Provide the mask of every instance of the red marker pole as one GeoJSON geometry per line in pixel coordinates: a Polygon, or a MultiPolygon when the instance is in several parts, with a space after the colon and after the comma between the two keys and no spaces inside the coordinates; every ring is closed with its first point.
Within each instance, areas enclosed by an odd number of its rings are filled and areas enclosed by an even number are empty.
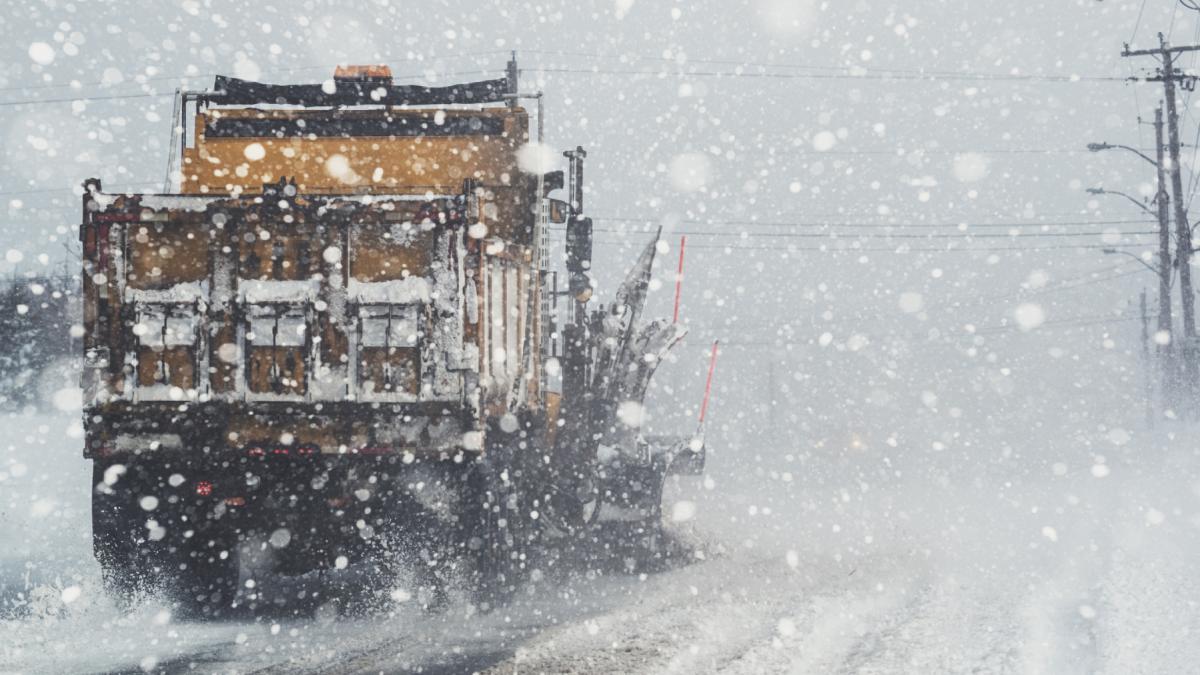
{"type": "Polygon", "coordinates": [[[719,340],[713,342],[713,344],[703,400],[699,418],[699,423],[703,425],[706,415],[708,405],[710,398],[713,380],[718,353],[719,340]]]}
{"type": "Polygon", "coordinates": [[[677,324],[679,320],[680,305],[681,297],[681,289],[684,267],[684,256],[686,240],[686,236],[681,236],[679,258],[676,282],[673,323],[677,324]]]}

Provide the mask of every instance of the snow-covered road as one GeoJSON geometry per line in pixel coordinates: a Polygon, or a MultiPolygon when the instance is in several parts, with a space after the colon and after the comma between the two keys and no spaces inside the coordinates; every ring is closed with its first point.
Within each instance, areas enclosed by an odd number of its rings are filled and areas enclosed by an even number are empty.
{"type": "Polygon", "coordinates": [[[860,466],[810,467],[792,477],[770,471],[674,486],[670,497],[688,506],[667,512],[689,517],[674,525],[699,551],[693,563],[663,573],[547,579],[500,610],[479,614],[461,597],[439,614],[425,614],[410,601],[369,617],[318,616],[221,623],[184,623],[151,598],[130,613],[119,612],[101,595],[90,551],[86,502],[89,477],[70,415],[24,415],[3,420],[14,430],[0,459],[0,673],[193,672],[341,673],[346,672],[488,672],[771,673],[884,672],[1170,673],[1191,671],[1200,660],[1200,627],[1197,517],[1200,501],[1193,451],[1185,443],[1149,438],[1139,450],[1125,449],[1098,463],[1091,453],[1040,464],[984,469],[963,477],[950,468],[882,474],[860,466]]]}
{"type": "Polygon", "coordinates": [[[73,616],[8,626],[7,667],[19,672],[65,672],[160,671],[310,673],[355,672],[678,672],[857,672],[1013,670],[1018,663],[1017,599],[910,573],[921,561],[881,557],[849,564],[788,564],[788,559],[749,550],[724,553],[686,568],[651,576],[580,581],[564,592],[541,591],[499,612],[474,616],[461,604],[438,616],[402,610],[389,617],[220,624],[173,623],[164,609],[148,606],[122,617],[101,605],[73,616]]]}

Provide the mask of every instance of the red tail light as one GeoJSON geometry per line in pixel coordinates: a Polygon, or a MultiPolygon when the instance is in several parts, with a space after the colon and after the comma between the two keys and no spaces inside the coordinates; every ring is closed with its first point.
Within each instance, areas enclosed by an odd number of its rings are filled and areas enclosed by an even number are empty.
{"type": "Polygon", "coordinates": [[[198,496],[211,496],[213,489],[213,485],[210,481],[202,480],[195,483],[195,491],[198,496]]]}
{"type": "Polygon", "coordinates": [[[247,455],[254,457],[263,457],[266,453],[264,448],[258,446],[254,446],[247,449],[247,455]]]}
{"type": "Polygon", "coordinates": [[[224,500],[226,505],[231,506],[244,506],[246,503],[246,499],[243,497],[229,497],[224,500]]]}
{"type": "Polygon", "coordinates": [[[286,447],[277,447],[272,450],[273,455],[281,456],[285,456],[289,454],[289,449],[286,447]]]}
{"type": "Polygon", "coordinates": [[[310,456],[318,454],[319,450],[317,447],[311,446],[301,446],[297,449],[296,454],[306,456],[310,456]]]}

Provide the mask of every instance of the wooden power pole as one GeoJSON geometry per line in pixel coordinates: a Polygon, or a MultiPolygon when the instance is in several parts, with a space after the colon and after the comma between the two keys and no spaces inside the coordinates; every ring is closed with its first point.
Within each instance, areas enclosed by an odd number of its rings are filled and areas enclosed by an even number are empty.
{"type": "Polygon", "coordinates": [[[1196,335],[1194,294],[1192,286],[1190,263],[1192,249],[1190,224],[1187,219],[1183,191],[1180,155],[1180,136],[1176,97],[1176,82],[1184,82],[1194,86],[1195,78],[1179,73],[1175,67],[1175,59],[1178,54],[1200,50],[1200,45],[1173,47],[1168,44],[1163,34],[1159,33],[1159,47],[1145,50],[1130,50],[1127,44],[1122,54],[1123,57],[1156,56],[1162,63],[1157,76],[1147,78],[1148,81],[1159,81],[1164,83],[1167,115],[1167,148],[1175,214],[1177,247],[1176,262],[1179,270],[1183,329],[1184,338],[1182,348],[1174,351],[1182,359],[1185,379],[1184,388],[1187,393],[1187,399],[1184,403],[1190,416],[1195,402],[1198,372],[1194,345],[1196,335]]]}
{"type": "Polygon", "coordinates": [[[1159,333],[1168,336],[1169,341],[1165,344],[1156,339],[1156,347],[1162,378],[1162,398],[1164,407],[1174,409],[1179,403],[1177,396],[1179,391],[1181,359],[1174,357],[1179,350],[1173,337],[1173,317],[1171,291],[1173,275],[1172,258],[1170,250],[1171,235],[1170,228],[1170,198],[1167,192],[1163,108],[1161,104],[1156,108],[1154,122],[1156,146],[1157,186],[1156,202],[1159,231],[1159,250],[1158,257],[1159,289],[1157,327],[1159,333]]]}
{"type": "Polygon", "coordinates": [[[1147,294],[1145,289],[1142,289],[1140,297],[1141,324],[1142,330],[1141,339],[1141,357],[1143,374],[1145,406],[1147,426],[1152,428],[1155,422],[1154,401],[1149,344],[1150,340],[1149,331],[1149,320],[1147,306],[1147,294]]]}

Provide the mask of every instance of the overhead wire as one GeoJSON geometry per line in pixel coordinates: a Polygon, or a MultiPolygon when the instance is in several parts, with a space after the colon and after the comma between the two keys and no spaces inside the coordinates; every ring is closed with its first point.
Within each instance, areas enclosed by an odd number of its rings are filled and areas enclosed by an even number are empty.
{"type": "MultiPolygon", "coordinates": [[[[1092,154],[1088,149],[1058,148],[969,149],[959,149],[955,150],[945,149],[905,148],[854,150],[810,150],[805,148],[797,147],[790,150],[789,154],[806,154],[830,156],[850,156],[861,155],[906,157],[915,154],[938,155],[991,154],[1001,155],[1006,154],[1092,154]]],[[[1140,148],[1144,152],[1152,152],[1153,148],[1140,148]]],[[[1196,144],[1181,144],[1182,148],[1196,144]]]]}
{"type": "MultiPolygon", "coordinates": [[[[835,239],[856,240],[879,239],[946,239],[969,240],[982,238],[1007,239],[1049,237],[1096,237],[1115,234],[1122,236],[1142,236],[1157,235],[1158,231],[1114,232],[1091,231],[1054,233],[1044,232],[997,233],[974,233],[970,232],[913,234],[907,233],[860,233],[826,232],[822,233],[808,232],[719,232],[692,230],[672,230],[670,234],[716,238],[727,237],[739,239],[756,238],[781,239],[835,239]]],[[[616,234],[651,234],[650,230],[633,231],[599,227],[593,227],[593,231],[616,234]]],[[[551,228],[561,230],[564,228],[551,228]]]]}
{"type": "MultiPolygon", "coordinates": [[[[975,331],[976,335],[991,336],[1016,332],[1031,334],[1047,328],[1081,328],[1142,320],[1141,316],[1110,316],[1100,315],[1093,317],[1071,317],[1053,321],[1047,321],[1033,328],[1025,328],[1019,325],[1005,324],[980,328],[975,331]]],[[[1156,318],[1156,314],[1147,316],[1146,320],[1152,320],[1156,318]]]]}
{"type": "Polygon", "coordinates": [[[1145,9],[1146,8],[1147,0],[1142,0],[1135,22],[1131,37],[1128,43],[1133,44],[1136,40],[1137,35],[1145,9]]]}
{"type": "Polygon", "coordinates": [[[870,73],[793,73],[730,71],[706,71],[692,70],[672,72],[667,70],[655,71],[650,70],[586,68],[549,67],[542,66],[529,69],[541,73],[557,73],[603,75],[625,75],[663,77],[708,77],[738,79],[747,78],[758,79],[838,80],[923,81],[1009,81],[1032,82],[1128,82],[1127,78],[1108,76],[1050,75],[1017,75],[966,73],[959,75],[930,75],[915,71],[911,73],[874,74],[870,73]]]}
{"type": "MultiPolygon", "coordinates": [[[[1132,244],[1078,244],[1069,245],[1047,244],[1003,247],[993,246],[958,247],[948,246],[939,248],[899,245],[891,247],[813,246],[804,247],[791,244],[785,246],[747,245],[689,244],[688,249],[702,249],[722,251],[728,253],[743,251],[768,251],[782,254],[803,253],[809,252],[838,254],[887,253],[899,254],[920,253],[982,253],[1005,252],[1030,252],[1060,250],[1142,249],[1144,246],[1132,244]]],[[[626,241],[596,240],[595,245],[626,248],[641,246],[640,242],[626,241]]]]}
{"type": "MultiPolygon", "coordinates": [[[[820,221],[796,221],[721,219],[698,219],[690,218],[673,221],[680,224],[713,226],[718,225],[729,225],[794,228],[801,227],[840,228],[947,228],[980,227],[1027,227],[1072,226],[1135,225],[1151,225],[1157,222],[1143,219],[1095,220],[978,222],[966,220],[952,222],[946,221],[939,223],[917,222],[903,222],[881,223],[820,221]]],[[[653,222],[649,219],[602,213],[594,214],[597,220],[619,222],[641,223],[649,225],[653,222]]]]}
{"type": "MultiPolygon", "coordinates": [[[[948,341],[977,337],[995,337],[1010,334],[1023,334],[1033,336],[1043,331],[1066,330],[1124,323],[1141,320],[1142,316],[1118,315],[1086,315],[1047,321],[1034,327],[1024,327],[1015,323],[1004,323],[978,327],[971,331],[942,335],[948,341]]],[[[707,330],[695,336],[706,338],[703,343],[684,344],[688,346],[710,348],[709,340],[714,337],[721,337],[721,347],[784,347],[793,348],[813,346],[816,340],[798,340],[794,337],[748,341],[734,338],[724,339],[726,332],[718,330],[707,330]]],[[[791,326],[777,327],[773,332],[777,333],[795,333],[797,329],[791,326]]],[[[1157,314],[1151,314],[1145,318],[1151,321],[1157,318],[1157,314]]],[[[744,332],[745,325],[739,325],[738,329],[744,332]]]]}
{"type": "MultiPolygon", "coordinates": [[[[926,71],[901,71],[878,72],[880,79],[965,79],[1032,80],[1065,81],[1082,79],[1079,75],[1062,76],[1004,74],[992,73],[933,73],[926,71]]],[[[824,74],[747,72],[739,70],[732,72],[704,72],[692,71],[674,74],[705,76],[811,78],[825,79],[832,78],[857,78],[870,77],[870,73],[824,74]]],[[[94,95],[52,99],[37,99],[26,101],[0,101],[0,106],[11,106],[44,103],[126,99],[173,96],[172,93],[141,92],[98,96],[94,95]]],[[[639,74],[663,76],[672,74],[665,71],[644,71],[588,69],[540,68],[540,72],[580,72],[606,74],[639,74]]],[[[996,235],[964,233],[953,237],[993,237],[998,238],[1020,236],[1094,236],[1107,233],[1019,233],[996,235]]],[[[985,227],[1053,226],[1057,224],[1040,222],[1027,224],[997,223],[977,224],[957,223],[945,226],[962,227],[963,225],[985,227]]],[[[930,224],[896,224],[886,223],[870,226],[894,229],[908,226],[917,227],[930,227],[930,224]]],[[[904,235],[888,234],[885,238],[936,238],[951,235],[904,235]]],[[[1027,150],[1023,149],[996,150],[996,152],[1025,152],[1048,153],[1056,151],[1048,149],[1027,150]]],[[[842,224],[820,223],[811,225],[822,227],[868,226],[867,224],[842,224]]],[[[1082,225],[1110,224],[1106,221],[1081,222],[1082,225]]],[[[863,154],[888,153],[893,151],[858,151],[863,154]]],[[[761,234],[733,235],[736,236],[782,236],[761,234]]],[[[301,70],[317,67],[299,66],[288,70],[301,70]]],[[[1090,79],[1116,80],[1125,78],[1103,77],[1090,79]]],[[[780,64],[763,64],[767,67],[788,67],[780,64]]],[[[748,224],[768,226],[774,224],[754,222],[748,224]]],[[[790,236],[822,236],[796,233],[790,236]]],[[[795,223],[788,223],[781,226],[800,226],[795,223]]],[[[1129,235],[1153,234],[1137,232],[1129,235]]],[[[924,152],[950,152],[936,150],[924,152]]],[[[1082,152],[1069,150],[1059,152],[1082,152]]]]}
{"type": "MultiPolygon", "coordinates": [[[[134,83],[140,84],[153,81],[189,80],[215,77],[223,73],[213,72],[198,72],[193,74],[179,75],[138,75],[131,78],[134,83]]],[[[14,86],[0,87],[0,92],[53,89],[58,88],[70,88],[78,86],[109,86],[102,80],[77,85],[73,82],[54,84],[34,84],[14,86]]],[[[298,66],[264,68],[263,73],[284,73],[315,70],[325,70],[329,73],[335,66],[327,63],[298,66]]],[[[504,49],[498,49],[457,54],[439,55],[438,58],[454,59],[508,52],[504,49]]],[[[414,74],[393,76],[393,79],[420,79],[425,75],[414,74]]],[[[445,73],[449,75],[460,73],[445,73]]]]}
{"type": "MultiPolygon", "coordinates": [[[[1189,209],[1195,197],[1197,190],[1200,186],[1200,173],[1197,169],[1197,161],[1200,156],[1200,148],[1193,148],[1193,155],[1190,168],[1192,173],[1185,210],[1189,209]]],[[[1193,91],[1188,91],[1184,100],[1185,119],[1192,119],[1197,128],[1196,143],[1200,143],[1200,124],[1197,124],[1192,114],[1190,103],[1193,91]]],[[[1200,13],[1195,17],[1193,44],[1200,43],[1200,13]]],[[[1192,52],[1192,64],[1194,70],[1200,60],[1200,54],[1192,52]]]]}
{"type": "Polygon", "coordinates": [[[164,98],[176,96],[174,92],[165,92],[163,93],[132,93],[98,96],[79,96],[63,98],[38,99],[15,101],[0,101],[0,107],[6,107],[50,103],[72,103],[78,101],[93,101],[139,99],[144,98],[164,98]]]}
{"type": "MultiPolygon", "coordinates": [[[[124,78],[119,82],[94,81],[86,83],[71,82],[54,84],[24,85],[0,87],[0,92],[29,91],[36,91],[54,89],[89,87],[107,87],[125,83],[124,78]]],[[[195,80],[214,77],[220,73],[199,73],[184,75],[166,75],[134,76],[129,79],[131,84],[144,84],[150,82],[181,81],[195,80]]],[[[263,72],[294,72],[327,68],[329,66],[317,66],[301,66],[286,68],[273,69],[263,72]]]]}
{"type": "MultiPolygon", "coordinates": [[[[588,69],[539,66],[525,69],[546,73],[627,74],[635,75],[752,78],[813,79],[859,79],[904,80],[1025,81],[1069,82],[1076,81],[1105,81],[1124,82],[1128,78],[1104,76],[980,73],[941,71],[905,70],[899,69],[868,71],[838,67],[827,67],[848,72],[794,73],[751,72],[739,69],[750,64],[738,64],[738,70],[723,72],[693,70],[673,73],[667,71],[619,70],[592,68],[588,69]]],[[[0,101],[0,106],[11,106],[82,101],[114,100],[174,96],[173,92],[147,92],[143,91],[108,95],[93,94],[54,98],[0,101]]],[[[153,76],[141,78],[141,82],[197,79],[213,75],[213,73],[202,73],[194,75],[174,76],[153,76]]],[[[20,87],[6,87],[0,91],[34,90],[74,86],[73,85],[31,85],[20,87]]],[[[313,65],[273,69],[267,72],[289,72],[318,69],[326,66],[313,65]]],[[[495,71],[481,69],[477,70],[452,72],[445,75],[482,74],[495,71]]],[[[393,79],[419,79],[425,75],[400,75],[393,79]]],[[[756,64],[760,67],[784,67],[799,68],[804,66],[756,64]]],[[[104,86],[102,82],[88,86],[104,86]]]]}
{"type": "Polygon", "coordinates": [[[1014,293],[997,294],[973,298],[959,303],[952,303],[956,307],[968,307],[1007,300],[1023,299],[1043,296],[1055,293],[1071,291],[1141,274],[1148,273],[1144,268],[1131,269],[1116,271],[1128,262],[1108,269],[1114,273],[1092,278],[1100,272],[1093,272],[1083,276],[1065,279],[1055,284],[1040,288],[1030,289],[1023,289],[1014,293]]]}
{"type": "MultiPolygon", "coordinates": [[[[44,188],[40,189],[36,189],[5,191],[0,191],[0,197],[53,193],[74,192],[75,189],[82,189],[80,188],[44,188]]],[[[112,185],[106,185],[106,189],[117,188],[142,187],[148,186],[161,185],[161,181],[146,181],[144,182],[138,182],[120,183],[112,185]]],[[[82,196],[82,191],[77,194],[82,196]]]]}
{"type": "MultiPolygon", "coordinates": [[[[72,103],[78,101],[85,102],[111,100],[172,97],[176,95],[174,91],[166,92],[143,91],[105,95],[81,95],[66,97],[0,101],[0,107],[6,107],[41,104],[46,103],[72,103]]],[[[453,76],[471,74],[481,74],[491,71],[481,70],[447,72],[445,76],[453,76]]],[[[423,75],[400,75],[392,79],[418,79],[424,77],[423,75]]]]}
{"type": "MultiPolygon", "coordinates": [[[[996,73],[918,69],[881,68],[852,65],[835,66],[710,59],[694,59],[689,57],[681,60],[667,57],[643,55],[624,55],[558,50],[522,50],[526,53],[557,55],[591,59],[616,59],[624,63],[631,61],[656,61],[682,67],[689,64],[726,65],[742,68],[809,70],[827,71],[828,75],[811,75],[816,79],[862,78],[871,79],[898,79],[955,80],[962,79],[1007,81],[1011,80],[1050,81],[1058,82],[1087,80],[1106,81],[1127,81],[1124,77],[1004,73],[996,73]]],[[[754,77],[760,75],[739,70],[729,75],[754,77]]],[[[530,69],[540,72],[553,72],[550,68],[536,67],[530,69]]],[[[586,72],[625,72],[602,70],[594,67],[586,72]]],[[[802,74],[778,73],[783,76],[792,75],[803,79],[802,74]]],[[[647,74],[662,74],[658,70],[647,74]]],[[[676,74],[693,74],[688,71],[676,74]]],[[[702,75],[709,73],[695,73],[702,75]]]]}

